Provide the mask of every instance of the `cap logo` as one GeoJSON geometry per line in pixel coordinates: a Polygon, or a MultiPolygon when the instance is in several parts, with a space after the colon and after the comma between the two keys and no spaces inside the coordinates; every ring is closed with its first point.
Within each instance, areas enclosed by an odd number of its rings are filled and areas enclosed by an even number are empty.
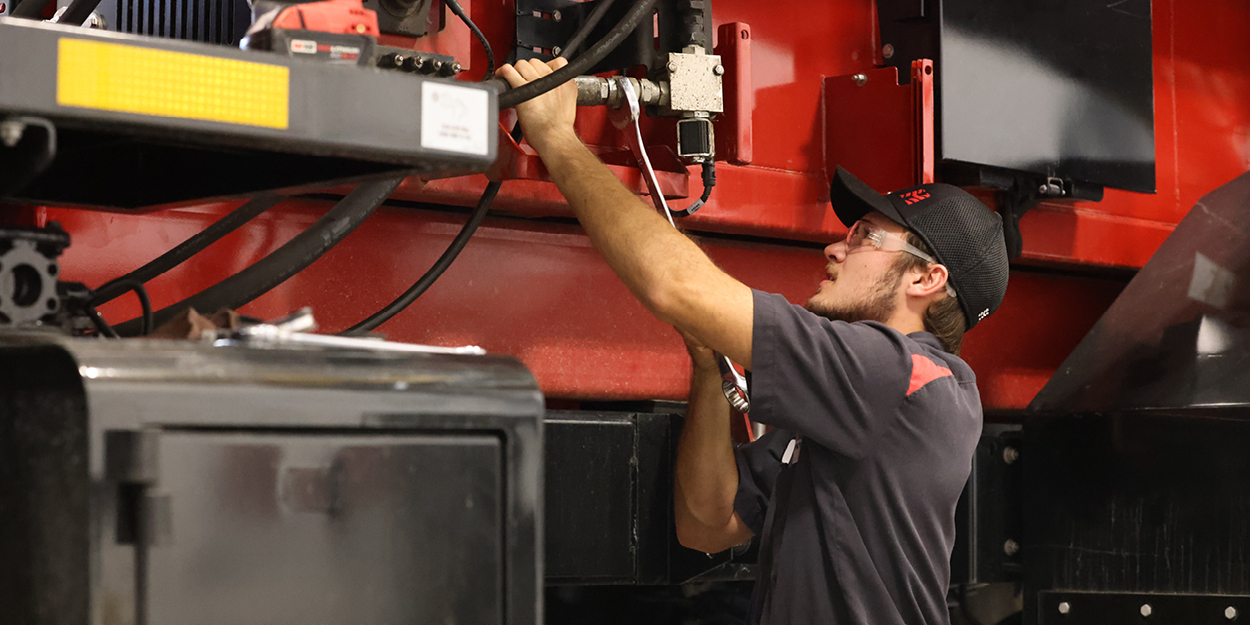
{"type": "Polygon", "coordinates": [[[924,189],[915,190],[900,194],[900,196],[908,206],[913,204],[929,198],[930,194],[924,189]]]}
{"type": "Polygon", "coordinates": [[[989,309],[984,309],[978,316],[978,321],[982,320],[990,314],[990,313],[989,309]]]}

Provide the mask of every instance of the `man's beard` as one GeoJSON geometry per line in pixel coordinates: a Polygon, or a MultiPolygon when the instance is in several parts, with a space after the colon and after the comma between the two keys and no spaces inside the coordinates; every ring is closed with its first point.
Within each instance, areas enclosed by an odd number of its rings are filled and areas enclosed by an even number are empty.
{"type": "Polygon", "coordinates": [[[886,323],[896,310],[897,304],[896,297],[904,272],[892,269],[880,279],[867,296],[849,305],[834,305],[819,301],[815,295],[805,304],[805,308],[809,311],[834,321],[844,321],[850,323],[858,321],[876,321],[886,323]]]}

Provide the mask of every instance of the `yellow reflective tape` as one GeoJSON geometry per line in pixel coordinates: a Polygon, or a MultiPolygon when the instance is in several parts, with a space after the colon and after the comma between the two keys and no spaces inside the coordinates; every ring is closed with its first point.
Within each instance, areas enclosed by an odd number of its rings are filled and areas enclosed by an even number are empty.
{"type": "Polygon", "coordinates": [[[200,120],[281,129],[287,129],[289,121],[289,68],[282,66],[89,40],[62,38],[58,43],[57,103],[64,106],[147,115],[200,120]]]}

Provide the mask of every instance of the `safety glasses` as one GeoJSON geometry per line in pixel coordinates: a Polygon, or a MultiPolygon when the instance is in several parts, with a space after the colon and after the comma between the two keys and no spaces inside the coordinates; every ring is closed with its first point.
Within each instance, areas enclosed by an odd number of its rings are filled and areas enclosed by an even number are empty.
{"type": "MultiPolygon", "coordinates": [[[[861,220],[852,225],[846,239],[848,251],[867,246],[884,251],[893,251],[906,252],[933,264],[941,264],[937,259],[910,244],[902,237],[876,227],[868,222],[861,220]]],[[[953,298],[957,296],[948,279],[946,286],[947,294],[953,298]]]]}

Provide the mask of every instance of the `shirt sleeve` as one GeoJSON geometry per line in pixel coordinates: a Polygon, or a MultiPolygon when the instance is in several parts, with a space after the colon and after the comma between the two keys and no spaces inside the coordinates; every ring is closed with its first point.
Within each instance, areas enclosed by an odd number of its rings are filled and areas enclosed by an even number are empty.
{"type": "Polygon", "coordinates": [[[745,524],[757,536],[762,535],[769,501],[778,475],[782,467],[781,459],[786,448],[795,435],[778,429],[773,429],[755,441],[737,447],[734,453],[738,471],[738,488],[734,503],[734,509],[745,524]]]}
{"type": "Polygon", "coordinates": [[[797,433],[825,448],[855,460],[862,457],[878,433],[896,417],[898,406],[905,395],[911,372],[911,358],[902,333],[877,322],[848,323],[828,320],[787,302],[782,296],[755,291],[752,355],[751,419],[797,433]]]}

